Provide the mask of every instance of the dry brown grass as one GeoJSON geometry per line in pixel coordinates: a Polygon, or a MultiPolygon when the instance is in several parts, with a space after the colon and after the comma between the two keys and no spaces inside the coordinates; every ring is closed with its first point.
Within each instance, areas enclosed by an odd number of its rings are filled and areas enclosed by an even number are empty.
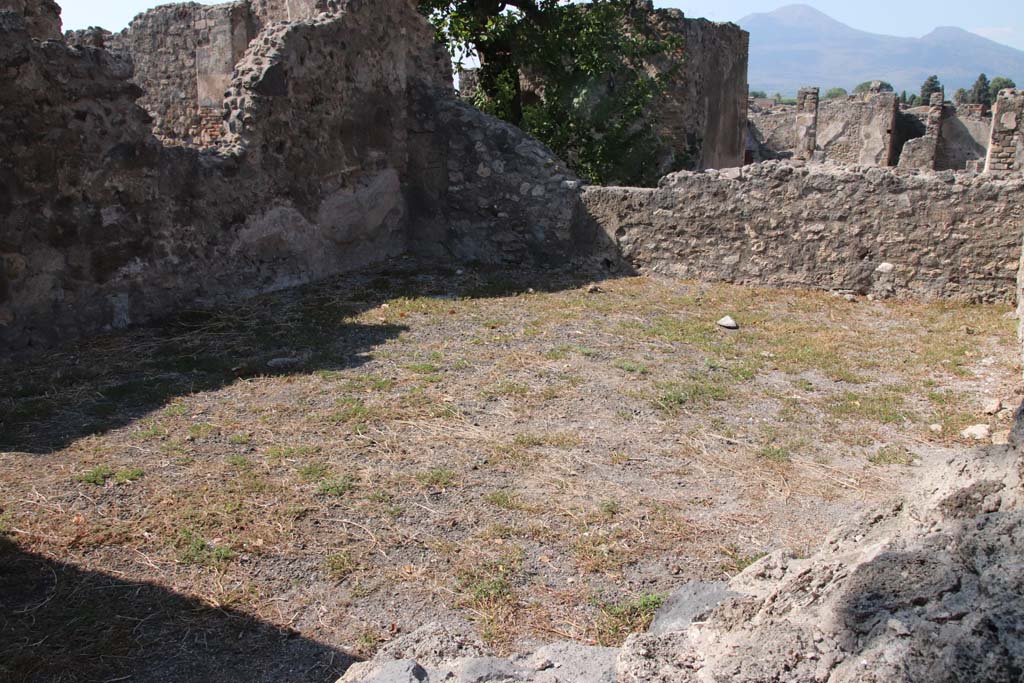
{"type": "Polygon", "coordinates": [[[501,648],[555,636],[611,644],[645,624],[658,598],[685,580],[727,577],[761,553],[784,546],[805,550],[836,522],[893,491],[956,446],[960,428],[985,418],[1003,430],[1003,418],[979,415],[984,395],[1011,396],[1017,377],[1008,307],[843,300],[827,294],[688,283],[639,277],[605,281],[599,295],[572,281],[549,292],[507,294],[475,274],[429,278],[400,275],[354,277],[241,305],[230,311],[201,314],[3,366],[0,531],[24,548],[162,586],[367,654],[395,631],[454,612],[477,621],[484,635],[501,648]],[[728,313],[741,323],[738,333],[718,329],[713,322],[728,313]]]}

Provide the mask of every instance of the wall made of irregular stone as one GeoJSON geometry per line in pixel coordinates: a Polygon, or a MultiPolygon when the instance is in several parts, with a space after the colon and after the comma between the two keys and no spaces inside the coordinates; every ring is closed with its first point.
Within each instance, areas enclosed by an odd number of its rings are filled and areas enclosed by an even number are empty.
{"type": "Polygon", "coordinates": [[[892,134],[895,129],[897,108],[894,93],[882,93],[865,97],[852,97],[845,100],[826,100],[820,104],[817,134],[818,148],[824,150],[826,159],[846,164],[874,165],[883,166],[894,164],[892,134]]]}
{"type": "Polygon", "coordinates": [[[796,108],[788,105],[765,108],[755,105],[748,110],[748,123],[749,137],[757,148],[756,161],[792,157],[798,145],[797,125],[796,121],[797,113],[796,108]]]}
{"type": "Polygon", "coordinates": [[[992,123],[985,166],[986,173],[1006,173],[1024,170],[1024,90],[1011,89],[1000,90],[992,109],[992,123]]]}
{"type": "Polygon", "coordinates": [[[0,0],[0,12],[5,11],[13,12],[23,17],[30,36],[39,40],[60,40],[62,36],[61,9],[54,0],[0,0]]]}
{"type": "Polygon", "coordinates": [[[248,47],[224,102],[228,134],[209,150],[163,145],[151,134],[149,115],[135,103],[143,92],[128,80],[130,63],[101,48],[32,41],[19,14],[0,13],[0,166],[0,350],[24,348],[136,323],[193,303],[208,303],[296,285],[404,253],[415,236],[417,251],[483,262],[567,261],[575,244],[564,237],[577,205],[569,177],[550,152],[518,130],[454,101],[449,60],[433,41],[433,30],[407,0],[350,0],[344,14],[267,27],[248,47]],[[518,179],[528,177],[544,191],[523,187],[518,179]]]}
{"type": "MultiPolygon", "coordinates": [[[[138,103],[154,117],[153,131],[164,143],[200,146],[209,144],[219,136],[218,126],[211,124],[222,112],[224,91],[230,82],[234,66],[259,30],[260,24],[246,1],[210,6],[191,3],[162,6],[137,16],[125,31],[105,37],[104,44],[108,49],[130,59],[134,66],[134,82],[141,86],[145,93],[138,103]]],[[[68,37],[70,42],[77,43],[83,39],[76,34],[68,37]]]]}
{"type": "Polygon", "coordinates": [[[666,177],[659,189],[615,188],[587,188],[582,198],[591,220],[615,239],[624,257],[639,268],[685,278],[843,290],[887,296],[948,297],[979,301],[1012,301],[1024,221],[1024,205],[1020,201],[1024,178],[1000,179],[970,174],[902,174],[890,168],[851,169],[824,165],[794,165],[768,161],[729,175],[681,173],[666,177]]]}
{"type": "Polygon", "coordinates": [[[416,125],[411,146],[412,175],[418,179],[409,201],[417,218],[412,227],[410,249],[418,254],[475,263],[563,265],[573,259],[601,252],[610,246],[596,231],[579,231],[580,190],[582,183],[550,149],[511,125],[484,114],[462,101],[424,97],[415,103],[416,125]]]}
{"type": "MultiPolygon", "coordinates": [[[[816,131],[816,147],[823,151],[825,159],[848,165],[868,165],[887,166],[896,164],[903,141],[899,139],[896,101],[893,93],[878,93],[839,99],[828,99],[819,101],[816,131]]],[[[760,144],[762,159],[788,158],[794,156],[800,143],[797,107],[786,106],[750,113],[754,136],[760,144]]]]}
{"type": "Polygon", "coordinates": [[[966,106],[961,105],[955,108],[951,115],[944,119],[937,152],[936,170],[964,170],[970,161],[985,161],[992,122],[991,116],[979,109],[976,105],[966,106]]]}

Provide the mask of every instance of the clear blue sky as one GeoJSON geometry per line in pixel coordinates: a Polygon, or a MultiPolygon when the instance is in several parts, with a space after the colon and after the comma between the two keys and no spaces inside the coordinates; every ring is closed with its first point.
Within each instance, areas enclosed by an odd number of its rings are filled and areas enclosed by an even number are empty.
{"type": "MultiPolygon", "coordinates": [[[[982,0],[974,2],[933,0],[805,0],[805,4],[811,5],[836,19],[857,29],[892,35],[920,37],[938,26],[957,26],[1019,49],[1024,49],[1024,0],[982,0]]],[[[96,25],[115,31],[122,29],[139,12],[163,3],[156,0],[57,0],[63,6],[64,29],[76,29],[96,25]]],[[[655,0],[655,6],[680,8],[690,17],[704,17],[717,21],[734,21],[750,13],[771,11],[789,2],[782,0],[655,0]]],[[[204,4],[215,4],[207,0],[204,4]]]]}

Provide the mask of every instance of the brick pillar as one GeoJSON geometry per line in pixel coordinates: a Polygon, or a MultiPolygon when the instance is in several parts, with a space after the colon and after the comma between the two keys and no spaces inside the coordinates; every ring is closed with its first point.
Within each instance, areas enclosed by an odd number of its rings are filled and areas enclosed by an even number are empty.
{"type": "Polygon", "coordinates": [[[1024,170],[1024,90],[1014,89],[1006,89],[999,92],[992,109],[992,124],[988,152],[985,165],[985,173],[994,173],[999,174],[1024,170]]]}
{"type": "Polygon", "coordinates": [[[795,158],[809,160],[813,157],[816,147],[816,135],[819,98],[819,87],[804,87],[799,90],[797,96],[797,113],[796,117],[797,135],[797,145],[794,154],[795,158]]]}

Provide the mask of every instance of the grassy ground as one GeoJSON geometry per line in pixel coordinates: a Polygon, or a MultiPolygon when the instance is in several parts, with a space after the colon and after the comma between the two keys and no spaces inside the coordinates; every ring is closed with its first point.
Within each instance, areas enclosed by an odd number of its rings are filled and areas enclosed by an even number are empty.
{"type": "MultiPolygon", "coordinates": [[[[0,362],[0,549],[136,586],[150,584],[191,600],[180,620],[204,610],[260,623],[323,645],[331,661],[301,680],[328,680],[348,661],[336,654],[370,655],[381,642],[427,621],[452,614],[469,618],[499,650],[563,638],[613,645],[645,625],[662,598],[687,579],[724,579],[779,546],[807,553],[834,523],[893,493],[960,444],[959,430],[987,420],[996,433],[1009,428],[1008,417],[981,414],[986,399],[1015,397],[1017,375],[1009,307],[844,300],[833,295],[631,277],[600,282],[598,292],[570,274],[537,276],[442,272],[418,276],[399,268],[258,299],[224,311],[187,313],[169,322],[27,359],[0,362]],[[729,313],[741,324],[738,331],[719,330],[714,321],[729,313]]],[[[71,639],[63,645],[9,635],[46,626],[35,607],[9,611],[0,624],[0,672],[27,677],[64,663],[84,677],[134,671],[127,661],[104,659],[71,639]]],[[[129,613],[139,589],[122,591],[108,609],[129,613]]],[[[173,614],[164,620],[165,638],[187,637],[173,614]]]]}

